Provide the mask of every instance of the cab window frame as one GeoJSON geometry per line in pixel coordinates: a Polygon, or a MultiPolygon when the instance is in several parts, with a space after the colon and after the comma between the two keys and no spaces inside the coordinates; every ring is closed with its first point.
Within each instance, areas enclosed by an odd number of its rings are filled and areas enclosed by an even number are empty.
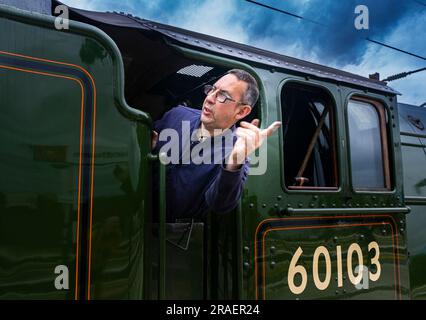
{"type": "Polygon", "coordinates": [[[339,193],[342,191],[342,167],[340,161],[340,153],[338,137],[339,127],[339,118],[338,105],[340,97],[335,95],[329,86],[335,86],[336,91],[337,93],[338,87],[331,83],[326,83],[310,80],[305,80],[293,77],[289,77],[282,80],[279,85],[278,88],[277,100],[279,108],[280,118],[283,123],[283,127],[287,125],[284,122],[284,105],[283,92],[286,86],[301,87],[301,88],[306,87],[311,88],[314,90],[320,90],[323,94],[328,96],[329,100],[329,104],[323,107],[328,107],[329,111],[331,154],[334,160],[332,170],[334,176],[333,179],[334,186],[291,186],[286,184],[286,170],[285,157],[283,128],[280,129],[280,149],[281,159],[280,163],[281,177],[281,182],[283,190],[289,194],[295,193],[298,194],[304,193],[308,194],[339,193]]]}
{"type": "Polygon", "coordinates": [[[389,112],[389,107],[386,102],[381,99],[357,93],[353,93],[348,96],[346,100],[345,107],[346,140],[348,145],[347,150],[347,158],[349,174],[348,179],[351,191],[355,193],[395,193],[395,188],[394,172],[393,163],[392,150],[391,146],[392,142],[392,133],[389,112]],[[380,141],[381,145],[380,149],[382,158],[383,176],[384,187],[376,188],[378,187],[358,187],[354,186],[353,175],[353,167],[351,155],[350,131],[349,122],[349,105],[351,101],[363,103],[367,104],[373,107],[377,114],[379,122],[380,141]]]}

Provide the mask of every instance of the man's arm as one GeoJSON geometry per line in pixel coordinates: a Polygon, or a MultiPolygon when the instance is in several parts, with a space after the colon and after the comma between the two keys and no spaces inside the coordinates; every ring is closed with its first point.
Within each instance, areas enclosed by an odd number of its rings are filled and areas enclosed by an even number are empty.
{"type": "Polygon", "coordinates": [[[208,208],[217,213],[225,213],[230,211],[236,207],[240,198],[248,173],[248,165],[247,161],[244,165],[239,165],[239,169],[231,171],[222,166],[218,175],[208,189],[205,195],[208,208]]]}
{"type": "Polygon", "coordinates": [[[219,174],[206,193],[206,202],[213,211],[220,213],[224,213],[233,209],[237,205],[240,198],[244,184],[248,174],[248,164],[247,157],[262,145],[265,140],[271,135],[281,126],[281,122],[275,122],[266,129],[262,130],[258,128],[259,120],[255,119],[250,123],[246,122],[242,122],[236,132],[238,138],[229,157],[227,162],[221,169],[219,174]]]}

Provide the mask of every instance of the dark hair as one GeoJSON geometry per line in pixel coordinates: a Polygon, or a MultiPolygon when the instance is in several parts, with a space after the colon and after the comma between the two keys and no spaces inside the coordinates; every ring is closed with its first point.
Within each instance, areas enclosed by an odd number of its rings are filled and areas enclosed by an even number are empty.
{"type": "Polygon", "coordinates": [[[247,88],[243,97],[243,102],[253,107],[256,103],[258,99],[259,95],[259,91],[257,82],[253,76],[247,72],[243,70],[239,69],[231,69],[233,70],[229,70],[226,74],[233,74],[239,80],[247,83],[247,88]]]}

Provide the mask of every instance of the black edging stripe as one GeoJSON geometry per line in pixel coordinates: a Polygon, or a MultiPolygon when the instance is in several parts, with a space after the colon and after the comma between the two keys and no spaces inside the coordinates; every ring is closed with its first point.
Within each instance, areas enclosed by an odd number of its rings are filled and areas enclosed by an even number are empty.
{"type": "Polygon", "coordinates": [[[87,263],[83,263],[84,259],[88,260],[88,233],[83,230],[88,230],[90,223],[91,174],[92,172],[91,163],[93,155],[92,152],[92,137],[94,106],[94,89],[90,78],[82,71],[71,66],[63,65],[57,65],[47,62],[35,60],[27,59],[23,57],[4,55],[0,53],[0,63],[12,67],[25,69],[32,71],[47,72],[72,77],[80,80],[84,88],[85,93],[84,100],[84,108],[82,158],[82,181],[80,199],[81,199],[80,232],[80,248],[80,261],[79,266],[75,266],[79,269],[79,285],[78,296],[80,299],[87,298],[87,290],[88,286],[87,281],[87,263]]]}

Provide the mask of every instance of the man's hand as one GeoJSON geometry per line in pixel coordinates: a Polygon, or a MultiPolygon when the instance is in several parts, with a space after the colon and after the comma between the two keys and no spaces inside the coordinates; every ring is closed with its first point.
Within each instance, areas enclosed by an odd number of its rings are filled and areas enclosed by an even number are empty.
{"type": "Polygon", "coordinates": [[[246,157],[252,153],[262,145],[266,138],[273,134],[281,125],[281,122],[277,121],[273,123],[267,128],[263,130],[259,129],[259,119],[255,119],[250,123],[242,121],[236,131],[238,138],[229,157],[228,164],[226,164],[226,169],[231,170],[235,170],[239,169],[244,162],[246,157]]]}

